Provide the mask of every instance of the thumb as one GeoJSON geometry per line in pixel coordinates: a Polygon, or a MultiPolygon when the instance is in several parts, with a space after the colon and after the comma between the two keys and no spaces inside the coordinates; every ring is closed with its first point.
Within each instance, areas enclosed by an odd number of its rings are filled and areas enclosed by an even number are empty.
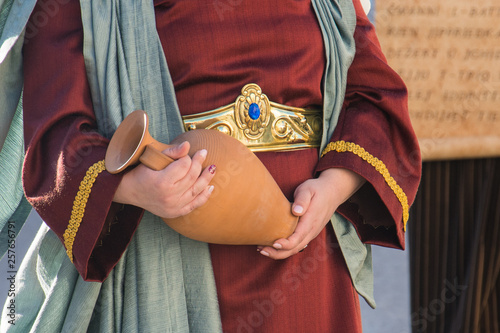
{"type": "Polygon", "coordinates": [[[295,216],[302,216],[307,210],[310,204],[312,197],[312,192],[307,189],[307,188],[303,186],[299,186],[296,191],[294,195],[295,199],[292,205],[292,211],[295,216]]]}
{"type": "Polygon", "coordinates": [[[190,149],[190,145],[189,142],[185,141],[181,143],[182,144],[172,146],[167,149],[164,150],[163,153],[173,159],[178,159],[187,155],[188,155],[190,149]]]}

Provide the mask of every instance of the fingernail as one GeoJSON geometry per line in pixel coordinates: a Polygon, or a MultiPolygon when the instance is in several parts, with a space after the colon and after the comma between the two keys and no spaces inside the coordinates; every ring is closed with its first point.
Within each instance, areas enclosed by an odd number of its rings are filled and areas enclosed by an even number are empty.
{"type": "Polygon", "coordinates": [[[206,149],[202,149],[200,152],[200,154],[204,159],[207,155],[207,150],[206,149]]]}
{"type": "Polygon", "coordinates": [[[273,246],[275,249],[281,249],[282,247],[282,245],[278,243],[274,243],[273,246]]]}
{"type": "Polygon", "coordinates": [[[216,166],[215,165],[211,165],[208,170],[211,174],[214,174],[216,170],[216,166]]]}
{"type": "Polygon", "coordinates": [[[294,206],[293,211],[298,214],[302,213],[303,211],[303,207],[299,205],[295,205],[297,206],[294,206]]]}
{"type": "Polygon", "coordinates": [[[214,189],[214,185],[210,185],[212,186],[209,186],[208,191],[210,195],[212,193],[214,189]]]}
{"type": "Polygon", "coordinates": [[[260,251],[261,254],[265,256],[269,257],[269,253],[265,251],[260,251]]]}
{"type": "Polygon", "coordinates": [[[179,146],[177,147],[182,148],[187,144],[187,141],[182,142],[179,146]]]}

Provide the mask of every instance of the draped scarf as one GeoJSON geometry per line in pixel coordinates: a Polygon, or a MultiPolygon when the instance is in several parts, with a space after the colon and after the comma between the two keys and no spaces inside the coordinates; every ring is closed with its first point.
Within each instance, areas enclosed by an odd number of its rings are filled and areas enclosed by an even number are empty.
{"type": "MultiPolygon", "coordinates": [[[[42,226],[20,269],[21,283],[16,301],[19,317],[15,325],[7,328],[24,332],[42,330],[48,332],[55,331],[113,331],[218,332],[222,331],[217,301],[217,293],[207,244],[187,239],[167,227],[152,214],[146,213],[125,253],[104,283],[84,282],[66,256],[64,248],[55,235],[46,226],[42,226]]],[[[146,110],[150,118],[150,133],[161,142],[169,142],[184,130],[175,97],[175,92],[161,44],[156,29],[153,2],[138,0],[95,0],[81,1],[82,19],[84,31],[84,56],[99,132],[109,138],[124,118],[135,109],[146,110]]],[[[326,64],[324,78],[324,128],[321,149],[325,147],[335,128],[343,102],[348,69],[355,54],[353,35],[356,21],[354,8],[350,0],[311,0],[321,28],[326,52],[326,64]]],[[[356,259],[347,263],[354,283],[360,293],[368,300],[372,300],[370,285],[371,260],[369,248],[361,244],[352,225],[337,214],[331,219],[345,258],[352,256],[356,259]]],[[[19,122],[13,122],[11,127],[19,128],[19,122]]],[[[12,95],[12,100],[18,102],[20,97],[12,95]]],[[[32,10],[27,4],[23,12],[32,10]]],[[[35,5],[33,0],[24,3],[35,5]]],[[[0,8],[5,13],[5,3],[0,8]]],[[[1,223],[5,224],[6,219],[2,217],[1,223]]]]}

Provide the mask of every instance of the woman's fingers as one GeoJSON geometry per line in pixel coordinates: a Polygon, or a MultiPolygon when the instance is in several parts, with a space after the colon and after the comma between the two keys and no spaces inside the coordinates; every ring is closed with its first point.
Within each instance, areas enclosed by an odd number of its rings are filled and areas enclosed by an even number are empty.
{"type": "Polygon", "coordinates": [[[296,229],[292,235],[286,239],[279,239],[272,246],[264,247],[259,247],[260,253],[265,256],[275,259],[284,259],[296,254],[305,248],[308,243],[317,236],[315,229],[307,215],[302,216],[300,219],[296,229]]]}
{"type": "Polygon", "coordinates": [[[199,194],[194,197],[192,201],[183,206],[180,210],[180,216],[182,216],[186,215],[190,213],[194,210],[204,205],[208,200],[210,196],[214,189],[214,185],[209,185],[204,188],[199,194]]]}
{"type": "Polygon", "coordinates": [[[178,145],[174,145],[163,151],[164,154],[170,157],[175,160],[188,155],[190,148],[190,143],[186,141],[185,141],[178,145]]]}
{"type": "Polygon", "coordinates": [[[316,179],[311,179],[301,184],[295,192],[295,198],[292,210],[296,216],[300,216],[296,229],[292,235],[285,239],[279,239],[271,247],[259,247],[261,254],[274,259],[282,259],[287,258],[301,251],[319,234],[333,214],[338,205],[335,197],[331,194],[332,185],[325,184],[322,180],[316,179]]]}
{"type": "Polygon", "coordinates": [[[303,216],[308,209],[312,199],[313,194],[310,188],[301,184],[296,188],[294,195],[294,201],[292,205],[292,213],[296,216],[303,216]]]}
{"type": "MultiPolygon", "coordinates": [[[[216,172],[216,165],[211,165],[203,170],[203,171],[199,177],[195,179],[195,182],[189,187],[185,188],[184,194],[182,196],[182,201],[187,203],[192,201],[198,196],[204,192],[207,194],[206,191],[209,186],[210,181],[212,180],[216,172]]],[[[213,190],[213,187],[210,192],[210,194],[213,190]]],[[[204,200],[203,204],[207,200],[204,200]]],[[[186,183],[189,184],[190,182],[186,183]]]]}
{"type": "Polygon", "coordinates": [[[187,156],[171,164],[167,169],[171,166],[171,170],[165,170],[166,175],[173,173],[177,176],[172,177],[171,192],[175,198],[172,202],[175,202],[178,215],[184,215],[203,205],[207,200],[213,190],[209,184],[215,174],[216,167],[213,165],[202,170],[202,165],[207,157],[207,151],[204,149],[195,153],[191,159],[187,156]]]}
{"type": "MultiPolygon", "coordinates": [[[[302,184],[295,190],[295,199],[292,208],[293,214],[300,217],[300,218],[294,233],[287,238],[279,239],[273,245],[274,250],[280,250],[280,256],[286,257],[296,253],[301,250],[303,246],[311,240],[314,227],[312,219],[314,218],[314,204],[312,204],[314,193],[309,186],[302,184]],[[310,209],[310,208],[312,208],[312,213],[310,209]]],[[[264,251],[264,255],[269,252],[274,253],[271,248],[269,251],[264,251]]]]}
{"type": "MultiPolygon", "coordinates": [[[[164,179],[171,183],[174,193],[184,194],[187,190],[193,186],[200,176],[202,169],[202,165],[207,155],[207,150],[203,149],[195,153],[192,158],[186,155],[176,160],[169,165],[162,171],[164,179]]],[[[198,193],[204,189],[200,187],[198,193]]]]}
{"type": "Polygon", "coordinates": [[[181,165],[185,172],[182,178],[176,179],[175,184],[177,187],[184,189],[183,193],[192,186],[193,186],[202,173],[202,165],[206,158],[207,154],[207,150],[203,149],[196,152],[190,160],[189,165],[181,165]]]}
{"type": "Polygon", "coordinates": [[[176,210],[177,216],[183,216],[188,214],[206,203],[214,189],[214,186],[209,184],[216,172],[216,166],[212,165],[204,169],[200,176],[197,170],[202,168],[200,163],[199,167],[196,165],[199,161],[194,161],[191,165],[191,169],[181,181],[177,182],[176,186],[180,194],[177,198],[176,210]],[[195,174],[199,175],[199,177],[195,178],[193,184],[189,186],[192,181],[193,169],[195,174]]]}
{"type": "Polygon", "coordinates": [[[170,164],[164,169],[159,171],[160,172],[159,176],[161,177],[161,182],[170,184],[173,186],[183,180],[187,175],[191,168],[192,163],[192,159],[188,156],[184,156],[179,158],[170,164]]]}
{"type": "Polygon", "coordinates": [[[215,166],[211,166],[202,171],[202,166],[207,154],[206,150],[197,151],[192,158],[187,155],[190,144],[186,143],[169,149],[163,152],[170,156],[179,158],[162,170],[156,172],[142,165],[136,167],[124,176],[115,196],[115,201],[128,204],[132,204],[145,209],[160,217],[173,218],[184,215],[206,203],[214,188],[209,185],[215,173],[215,166]]]}

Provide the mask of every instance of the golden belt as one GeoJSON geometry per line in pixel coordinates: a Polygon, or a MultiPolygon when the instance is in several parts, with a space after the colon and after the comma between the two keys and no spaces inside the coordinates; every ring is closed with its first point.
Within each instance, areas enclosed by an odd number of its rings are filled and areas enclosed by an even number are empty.
{"type": "Polygon", "coordinates": [[[252,83],[244,86],[234,103],[209,111],[192,115],[183,116],[184,124],[186,131],[197,129],[216,129],[233,137],[243,143],[253,152],[284,150],[291,150],[308,148],[320,146],[322,131],[322,110],[317,110],[292,107],[269,101],[268,97],[264,94],[258,85],[252,83]]]}

